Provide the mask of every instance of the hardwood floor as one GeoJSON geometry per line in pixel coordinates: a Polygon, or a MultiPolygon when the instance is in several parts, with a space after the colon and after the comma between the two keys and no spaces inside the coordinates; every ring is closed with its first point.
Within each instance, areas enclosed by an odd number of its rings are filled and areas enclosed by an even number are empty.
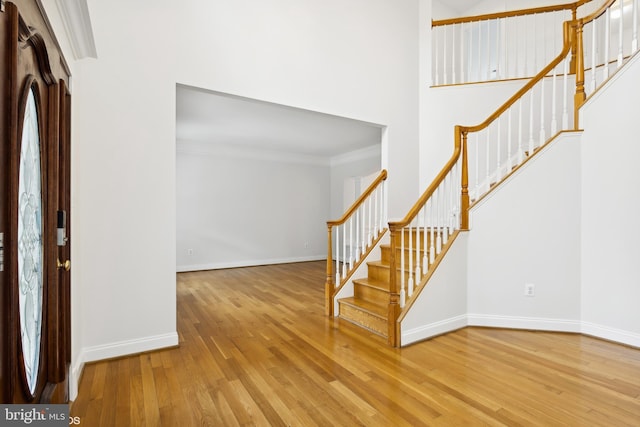
{"type": "Polygon", "coordinates": [[[323,316],[324,262],[305,263],[178,274],[177,292],[180,347],[86,365],[77,398],[70,412],[85,426],[229,426],[244,425],[307,426],[471,426],[476,425],[601,426],[640,426],[640,350],[580,335],[477,328],[468,328],[401,349],[389,348],[381,337],[366,333],[347,322],[323,316]]]}

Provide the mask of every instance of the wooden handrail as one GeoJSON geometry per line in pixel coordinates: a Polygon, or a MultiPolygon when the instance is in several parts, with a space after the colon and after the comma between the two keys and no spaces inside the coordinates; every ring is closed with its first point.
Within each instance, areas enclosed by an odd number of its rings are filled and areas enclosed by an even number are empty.
{"type": "Polygon", "coordinates": [[[510,11],[479,15],[467,17],[438,20],[432,20],[432,27],[449,25],[481,21],[495,19],[505,18],[535,14],[554,12],[566,10],[577,10],[577,8],[591,1],[592,0],[581,0],[576,2],[560,5],[548,6],[510,11]]]}
{"type": "Polygon", "coordinates": [[[403,219],[389,222],[389,227],[390,231],[394,231],[400,228],[407,226],[415,217],[427,201],[442,182],[458,160],[462,150],[459,135],[460,134],[459,130],[460,126],[455,126],[455,132],[454,153],[436,177],[405,216],[403,219]]]}
{"type": "Polygon", "coordinates": [[[364,260],[381,238],[384,232],[381,227],[379,236],[373,236],[371,243],[367,245],[367,249],[363,248],[362,258],[356,260],[354,265],[350,268],[348,273],[338,283],[334,282],[333,257],[333,244],[332,233],[334,227],[338,227],[346,223],[352,216],[378,188],[381,183],[386,180],[388,175],[387,170],[383,169],[377,177],[358,198],[346,211],[340,219],[331,221],[327,221],[327,230],[328,234],[327,243],[327,259],[325,289],[325,311],[328,316],[334,316],[334,311],[333,300],[334,296],[342,287],[347,280],[364,260]]]}
{"type": "Polygon", "coordinates": [[[360,206],[364,201],[377,187],[381,182],[387,179],[387,172],[384,168],[378,176],[360,196],[343,215],[340,219],[331,221],[327,221],[327,226],[329,227],[341,225],[345,223],[348,219],[360,206]]]}

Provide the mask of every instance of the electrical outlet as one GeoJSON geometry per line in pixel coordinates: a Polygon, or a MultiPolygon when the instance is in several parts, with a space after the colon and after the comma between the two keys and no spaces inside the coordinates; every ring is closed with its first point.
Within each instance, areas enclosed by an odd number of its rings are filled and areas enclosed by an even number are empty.
{"type": "Polygon", "coordinates": [[[187,252],[188,255],[193,255],[193,249],[188,249],[187,252]]]}
{"type": "Polygon", "coordinates": [[[304,244],[304,248],[306,249],[309,248],[309,242],[305,242],[304,244]]]}
{"type": "Polygon", "coordinates": [[[525,288],[524,293],[525,296],[531,297],[535,296],[535,284],[532,284],[528,283],[530,284],[525,284],[525,288]]]}

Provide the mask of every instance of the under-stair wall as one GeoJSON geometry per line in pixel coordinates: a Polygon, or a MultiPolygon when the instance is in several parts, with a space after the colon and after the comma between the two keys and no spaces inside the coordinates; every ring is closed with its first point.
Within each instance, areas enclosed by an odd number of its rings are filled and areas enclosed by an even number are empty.
{"type": "Polygon", "coordinates": [[[581,110],[581,121],[585,129],[581,144],[582,154],[581,237],[581,290],[582,328],[585,333],[640,347],[640,311],[637,306],[640,301],[640,228],[635,222],[640,210],[640,169],[637,164],[640,157],[640,139],[636,125],[638,120],[638,100],[640,96],[640,58],[637,54],[609,83],[605,88],[594,95],[581,110]]]}
{"type": "Polygon", "coordinates": [[[468,316],[470,325],[579,332],[580,313],[580,133],[564,133],[547,145],[503,183],[471,209],[471,228],[468,239],[468,316]],[[534,296],[525,295],[526,285],[533,285],[534,296]]]}

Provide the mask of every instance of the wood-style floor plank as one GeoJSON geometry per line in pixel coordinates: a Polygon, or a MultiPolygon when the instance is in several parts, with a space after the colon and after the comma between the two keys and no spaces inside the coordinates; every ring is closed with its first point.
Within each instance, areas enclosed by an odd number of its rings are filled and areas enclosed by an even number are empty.
{"type": "Polygon", "coordinates": [[[71,415],[81,418],[81,425],[94,426],[442,426],[635,426],[640,425],[640,350],[580,335],[481,328],[468,328],[400,349],[389,348],[384,339],[341,320],[324,317],[324,262],[303,263],[178,274],[177,285],[179,347],[86,365],[71,415]]]}

